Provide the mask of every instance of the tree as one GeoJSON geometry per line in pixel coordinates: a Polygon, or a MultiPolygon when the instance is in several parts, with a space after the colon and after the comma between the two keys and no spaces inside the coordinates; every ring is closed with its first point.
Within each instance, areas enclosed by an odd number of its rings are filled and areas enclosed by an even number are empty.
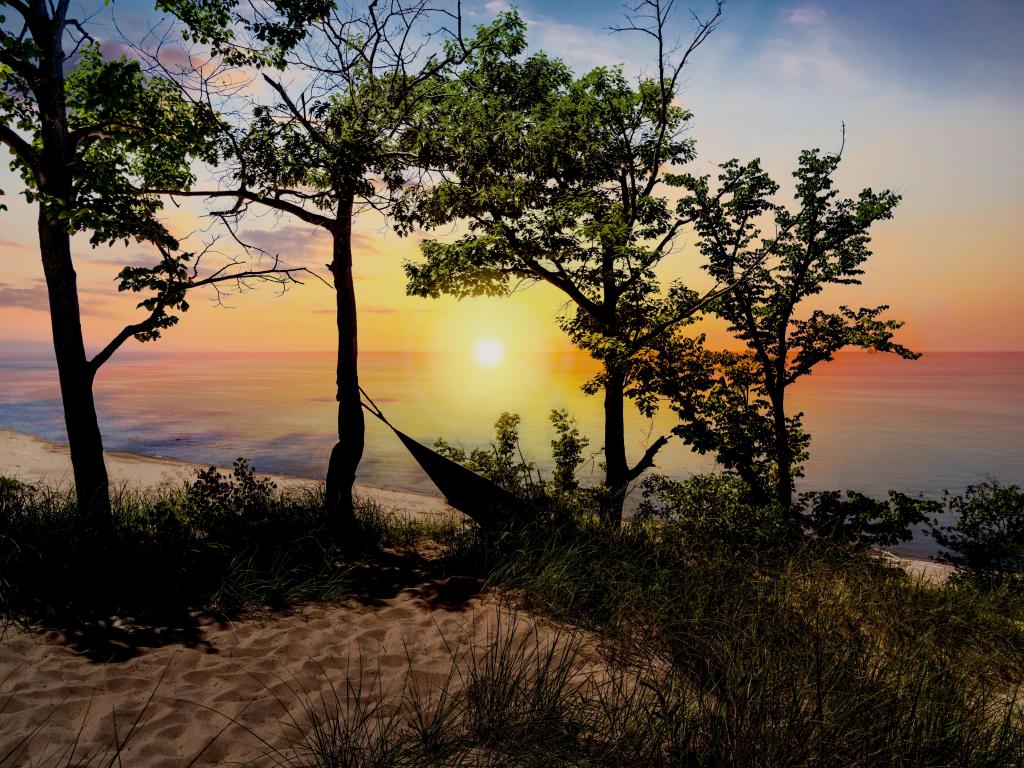
{"type": "Polygon", "coordinates": [[[0,17],[0,140],[13,156],[12,168],[20,172],[25,197],[37,206],[40,255],[48,293],[50,318],[79,509],[100,525],[109,523],[110,508],[108,483],[92,388],[99,367],[128,339],[151,340],[177,321],[176,312],[187,310],[186,293],[194,287],[278,273],[276,269],[245,271],[232,264],[210,273],[201,273],[196,263],[201,254],[185,253],[157,216],[162,205],[157,197],[136,192],[141,187],[187,188],[192,182],[191,158],[213,159],[212,133],[216,118],[206,109],[183,100],[172,82],[146,76],[137,62],[126,58],[105,59],[82,21],[69,17],[69,1],[3,0],[1,8],[15,12],[13,18],[0,17]],[[120,290],[154,291],[141,305],[149,315],[123,329],[94,358],[88,358],[84,345],[71,240],[75,233],[89,233],[92,246],[134,241],[151,244],[160,254],[159,262],[152,269],[130,268],[121,273],[120,290]]]}
{"type": "Polygon", "coordinates": [[[715,451],[726,466],[737,471],[762,496],[773,495],[785,510],[793,510],[794,481],[809,444],[798,415],[787,415],[785,398],[788,388],[845,347],[852,346],[914,359],[920,355],[892,340],[902,322],[880,319],[887,306],[856,309],[841,305],[835,312],[816,309],[802,319],[796,315],[801,302],[822,292],[826,286],[858,284],[864,262],[871,256],[869,229],[877,222],[890,219],[900,197],[888,191],[863,190],[856,199],[840,198],[832,180],[842,155],[810,150],[801,153],[796,171],[795,213],[772,201],[779,188],[755,161],[744,165],[735,160],[722,164],[716,191],[707,177],[684,176],[674,180],[689,192],[677,203],[677,215],[693,223],[710,273],[716,280],[732,282],[734,289],[717,297],[710,306],[748,348],[744,355],[728,354],[705,360],[704,372],[695,377],[700,365],[679,368],[662,389],[682,419],[675,432],[700,451],[715,451]],[[774,224],[774,235],[761,233],[766,220],[774,224]],[[694,383],[701,375],[707,379],[704,385],[694,383]]]}
{"type": "Polygon", "coordinates": [[[577,79],[563,62],[538,55],[480,49],[451,87],[448,98],[435,104],[420,140],[443,172],[435,185],[405,202],[410,221],[429,228],[465,221],[469,232],[453,242],[424,241],[421,262],[407,264],[408,293],[426,297],[508,295],[524,283],[546,282],[565,294],[572,306],[560,323],[573,342],[602,363],[602,371],[585,389],[604,394],[605,515],[617,525],[628,486],[650,467],[668,436],[657,438],[634,465],[626,459],[623,404],[629,398],[648,416],[659,404],[644,385],[668,330],[693,317],[702,302],[696,293],[676,284],[664,293],[655,272],[683,224],[662,194],[666,168],[688,162],[694,156],[693,142],[684,135],[691,113],[676,104],[683,69],[691,56],[715,29],[721,14],[721,3],[708,20],[698,20],[696,32],[686,48],[671,48],[665,35],[673,4],[655,0],[640,3],[626,28],[650,35],[658,47],[657,74],[632,84],[619,68],[600,67],[577,79]]]}
{"type": "Polygon", "coordinates": [[[285,213],[328,233],[332,242],[331,272],[336,298],[338,439],[332,450],[326,480],[328,512],[336,535],[343,536],[354,524],[352,489],[364,446],[364,422],[358,374],[358,318],[353,272],[353,226],[358,216],[375,211],[385,215],[393,209],[397,193],[414,183],[425,162],[416,152],[412,137],[419,129],[423,107],[435,97],[454,68],[477,48],[507,45],[521,36],[520,23],[514,14],[501,17],[492,25],[479,28],[472,39],[463,39],[460,9],[443,12],[424,0],[372,2],[359,11],[351,4],[336,8],[315,2],[284,2],[246,14],[244,5],[228,2],[211,4],[167,0],[163,5],[189,24],[190,34],[232,62],[278,67],[299,74],[301,85],[291,85],[265,71],[261,77],[273,97],[269,103],[255,102],[234,125],[224,125],[219,144],[224,164],[224,188],[193,191],[187,194],[234,199],[233,205],[218,215],[238,219],[254,204],[285,213]]]}

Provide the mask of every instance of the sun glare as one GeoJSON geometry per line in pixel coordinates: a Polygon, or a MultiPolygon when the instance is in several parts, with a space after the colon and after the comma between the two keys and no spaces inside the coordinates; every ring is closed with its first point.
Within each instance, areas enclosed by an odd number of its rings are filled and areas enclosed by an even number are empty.
{"type": "Polygon", "coordinates": [[[477,341],[474,352],[476,360],[481,366],[488,367],[493,367],[499,364],[503,357],[503,348],[500,342],[492,338],[487,338],[477,341]]]}

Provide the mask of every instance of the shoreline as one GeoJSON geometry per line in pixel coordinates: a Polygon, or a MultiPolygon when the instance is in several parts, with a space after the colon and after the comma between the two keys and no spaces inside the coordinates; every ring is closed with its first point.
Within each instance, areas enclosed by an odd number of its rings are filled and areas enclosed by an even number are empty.
{"type": "MultiPolygon", "coordinates": [[[[68,445],[0,427],[0,473],[27,481],[44,482],[68,488],[72,481],[72,470],[68,445]]],[[[140,488],[173,486],[194,478],[196,470],[202,470],[214,465],[124,451],[104,451],[111,486],[140,488]]],[[[445,516],[455,513],[441,496],[373,485],[356,483],[356,493],[363,497],[414,516],[445,516]]],[[[320,479],[257,471],[257,476],[270,479],[282,489],[309,487],[324,482],[320,479]]],[[[220,471],[230,473],[230,468],[218,467],[220,471]]]]}
{"type": "MultiPolygon", "coordinates": [[[[68,447],[63,444],[0,427],[0,473],[31,481],[42,481],[65,486],[70,485],[71,467],[68,447]]],[[[129,452],[109,451],[105,453],[111,485],[126,485],[137,488],[175,485],[192,478],[197,469],[206,469],[211,465],[129,452]]],[[[441,496],[357,483],[356,493],[382,505],[415,517],[431,517],[457,514],[441,496]]],[[[911,557],[879,549],[879,557],[894,567],[902,567],[911,575],[933,583],[944,582],[955,571],[951,566],[929,559],[911,557]]],[[[322,482],[317,479],[274,473],[257,472],[258,476],[271,479],[282,489],[305,487],[322,482]]],[[[223,473],[231,470],[219,467],[223,473]]]]}

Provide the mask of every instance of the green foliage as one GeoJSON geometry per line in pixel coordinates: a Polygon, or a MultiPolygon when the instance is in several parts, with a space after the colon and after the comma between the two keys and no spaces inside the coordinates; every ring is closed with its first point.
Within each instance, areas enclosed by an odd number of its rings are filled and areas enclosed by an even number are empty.
{"type": "Polygon", "coordinates": [[[716,542],[744,550],[769,548],[794,542],[796,533],[777,504],[770,502],[755,503],[750,487],[738,477],[726,474],[701,474],[678,481],[656,474],[647,477],[642,485],[642,500],[634,513],[637,520],[655,519],[667,526],[666,535],[677,536],[688,542],[716,542]]]}
{"type": "MultiPolygon", "coordinates": [[[[478,567],[490,586],[516,601],[485,640],[464,649],[454,637],[451,667],[428,679],[411,672],[392,696],[375,682],[343,674],[320,697],[295,687],[275,688],[287,741],[268,740],[266,762],[279,765],[498,766],[766,765],[799,768],[815,766],[1009,766],[1024,760],[1024,718],[1019,697],[1024,655],[1021,592],[954,581],[944,585],[924,584],[862,552],[812,539],[796,547],[737,548],[725,540],[681,535],[675,511],[666,508],[664,525],[642,521],[614,530],[583,520],[547,525],[545,516],[490,540],[480,531],[450,538],[441,557],[478,567]]],[[[82,535],[66,497],[14,481],[0,479],[0,595],[4,617],[64,628],[80,651],[97,640],[98,630],[141,633],[151,642],[195,642],[165,611],[170,597],[191,606],[277,606],[298,600],[342,597],[355,585],[355,561],[332,549],[314,558],[308,544],[292,558],[301,534],[322,532],[322,502],[275,494],[240,464],[230,478],[206,471],[202,480],[161,499],[125,497],[115,500],[117,545],[82,535]],[[222,505],[228,497],[253,510],[270,505],[266,515],[222,511],[210,516],[235,520],[233,530],[202,525],[198,504],[222,505]],[[195,505],[197,529],[174,538],[166,518],[195,505]],[[305,570],[320,562],[333,566],[323,574],[305,570]],[[115,568],[103,577],[103,563],[113,559],[115,568]]],[[[695,478],[675,498],[693,514],[744,503],[748,490],[734,476],[695,478]]],[[[360,516],[375,533],[385,529],[379,509],[360,516]]]]}
{"type": "MultiPolygon", "coordinates": [[[[681,421],[672,431],[700,454],[713,453],[721,466],[739,476],[749,488],[754,498],[763,502],[773,496],[779,474],[772,406],[763,386],[763,370],[753,354],[706,350],[702,343],[695,343],[654,373],[651,389],[669,396],[671,406],[681,421]]],[[[801,414],[786,417],[786,435],[791,463],[788,475],[794,479],[802,476],[802,462],[806,459],[810,438],[802,428],[801,414]]]]}
{"type": "Polygon", "coordinates": [[[287,65],[285,55],[306,37],[311,24],[325,20],[336,5],[326,0],[274,0],[257,8],[234,0],[158,0],[156,5],[158,9],[175,15],[186,24],[185,38],[208,45],[213,52],[233,64],[260,66],[272,66],[281,70],[287,65]]]}
{"type": "Polygon", "coordinates": [[[476,28],[474,37],[454,42],[445,28],[431,32],[424,26],[434,13],[428,7],[404,8],[397,2],[360,8],[358,3],[337,10],[319,0],[276,2],[268,13],[257,12],[248,17],[249,8],[229,0],[209,4],[167,0],[166,7],[185,21],[192,36],[209,43],[229,63],[269,64],[283,70],[283,56],[301,40],[303,53],[293,53],[288,59],[289,70],[306,72],[309,86],[292,94],[279,80],[263,75],[272,92],[271,100],[255,104],[243,120],[232,126],[223,125],[218,144],[228,177],[243,194],[238,199],[276,208],[339,235],[341,223],[353,215],[353,203],[363,203],[382,211],[394,206],[394,196],[416,184],[416,175],[437,159],[418,152],[417,138],[427,121],[423,114],[451,77],[465,45],[466,51],[505,45],[506,38],[520,35],[521,22],[514,13],[501,15],[494,23],[476,28]],[[445,39],[445,43],[411,44],[412,38],[445,39]],[[238,41],[236,34],[243,31],[255,38],[251,46],[238,41]]]}
{"type": "MultiPolygon", "coordinates": [[[[619,532],[583,524],[528,529],[493,555],[491,582],[514,591],[522,607],[589,630],[629,674],[597,697],[586,688],[572,712],[579,723],[590,700],[606,715],[594,729],[608,740],[589,738],[582,742],[601,753],[585,752],[596,765],[748,765],[803,766],[1010,765],[1024,756],[1024,718],[1018,696],[1024,652],[1020,599],[959,584],[940,586],[921,583],[869,556],[810,539],[799,547],[737,551],[729,542],[681,538],[672,526],[644,524],[627,525],[619,532]]],[[[723,479],[696,485],[690,498],[737,497],[735,480],[723,479]]]]}
{"type": "MultiPolygon", "coordinates": [[[[964,494],[956,496],[945,495],[944,505],[947,511],[956,516],[952,525],[941,525],[933,521],[929,533],[944,550],[939,558],[956,566],[969,576],[985,582],[1016,581],[1024,568],[1024,492],[1017,485],[1003,485],[993,479],[979,484],[969,486],[964,494]]],[[[932,512],[940,511],[942,505],[934,504],[932,512]]]]}
{"type": "MultiPolygon", "coordinates": [[[[575,344],[603,363],[601,372],[584,388],[589,394],[604,389],[612,399],[630,398],[648,416],[657,409],[658,399],[648,386],[652,367],[671,357],[665,330],[691,321],[698,295],[679,283],[663,291],[654,269],[665,257],[682,222],[673,211],[660,183],[664,170],[693,160],[694,144],[685,134],[691,115],[677,104],[679,70],[666,59],[659,62],[660,75],[631,82],[619,67],[599,67],[578,77],[563,63],[542,53],[524,54],[525,39],[509,39],[509,45],[478,50],[445,93],[426,113],[417,140],[425,157],[437,157],[444,174],[432,188],[414,190],[405,196],[403,215],[410,225],[437,228],[454,221],[465,221],[467,233],[451,242],[427,240],[421,244],[421,260],[405,264],[408,294],[426,297],[507,296],[525,283],[546,282],[563,292],[571,303],[559,324],[575,344]]],[[[606,483],[620,499],[625,486],[647,469],[664,441],[656,441],[649,454],[631,467],[626,463],[622,437],[606,437],[606,483]]],[[[664,19],[660,9],[651,34],[662,40],[664,19]]],[[[609,436],[621,431],[620,419],[613,415],[609,436]]]]}
{"type": "Polygon", "coordinates": [[[218,117],[206,106],[186,100],[177,85],[164,78],[144,75],[138,62],[124,57],[114,60],[104,59],[97,44],[83,47],[74,68],[67,75],[65,92],[69,107],[68,127],[77,141],[74,201],[66,212],[72,231],[90,231],[92,244],[131,239],[153,241],[173,248],[176,244],[154,215],[163,206],[158,197],[139,193],[139,189],[187,189],[195,182],[191,160],[216,161],[213,137],[218,117]]]}
{"type": "Polygon", "coordinates": [[[167,642],[190,637],[195,610],[229,614],[245,609],[278,608],[310,600],[331,600],[347,596],[354,587],[353,569],[374,562],[382,547],[411,548],[426,538],[452,542],[458,537],[456,524],[407,521],[366,502],[357,506],[357,527],[343,551],[329,534],[322,487],[279,492],[269,480],[255,476],[247,462],[238,459],[230,476],[208,468],[180,488],[148,492],[123,491],[113,497],[112,528],[97,532],[78,516],[73,493],[0,477],[0,617],[101,638],[105,626],[119,617],[125,624],[125,643],[133,632],[143,637],[154,631],[167,642]]]}
{"type": "Polygon", "coordinates": [[[212,139],[216,118],[208,108],[185,100],[177,86],[167,80],[143,74],[138,62],[123,57],[115,60],[104,59],[97,44],[85,44],[63,82],[48,83],[48,88],[61,90],[66,106],[69,147],[52,147],[45,142],[37,98],[43,87],[31,78],[41,76],[41,51],[35,43],[17,42],[5,34],[0,43],[7,56],[18,56],[18,66],[0,70],[3,87],[0,99],[0,123],[29,135],[31,153],[14,153],[13,168],[18,170],[25,184],[25,196],[30,202],[39,201],[54,220],[63,221],[69,233],[89,232],[92,245],[135,240],[152,242],[172,248],[178,245],[155,216],[163,205],[157,197],[138,193],[141,188],[187,189],[194,180],[190,164],[192,159],[215,160],[215,151],[212,139]],[[45,163],[64,162],[71,170],[71,187],[59,191],[40,185],[45,163]],[[63,150],[66,154],[58,159],[47,154],[63,150]]]}
{"type": "Polygon", "coordinates": [[[656,519],[669,527],[665,529],[689,542],[719,542],[741,550],[769,550],[777,546],[793,547],[805,536],[851,550],[893,545],[911,540],[914,527],[927,521],[935,503],[890,490],[888,500],[876,500],[854,491],[831,491],[802,493],[794,505],[796,516],[788,516],[776,500],[762,497],[737,475],[724,473],[696,475],[679,482],[660,475],[651,475],[642,485],[642,500],[634,513],[637,520],[656,519]]]}
{"type": "Polygon", "coordinates": [[[485,477],[538,507],[559,507],[560,513],[584,508],[595,503],[602,491],[594,488],[580,488],[575,472],[586,462],[584,452],[590,441],[581,432],[574,417],[564,410],[551,410],[549,418],[556,435],[551,441],[553,466],[552,478],[545,480],[533,462],[523,455],[520,445],[519,428],[521,416],[504,411],[495,422],[495,439],[488,447],[474,448],[468,453],[461,447],[452,445],[443,438],[438,438],[432,447],[441,455],[485,477]]]}
{"type": "Polygon", "coordinates": [[[522,418],[517,414],[503,412],[495,423],[495,440],[488,448],[475,448],[467,454],[463,448],[451,445],[441,437],[434,442],[434,450],[443,456],[498,484],[507,490],[527,496],[533,485],[533,464],[526,461],[520,450],[518,429],[522,418]]]}
{"type": "Polygon", "coordinates": [[[623,173],[638,174],[693,158],[692,142],[680,136],[690,113],[672,105],[661,120],[660,100],[664,97],[655,81],[645,80],[633,87],[618,68],[599,68],[576,79],[562,62],[538,53],[522,59],[508,58],[521,52],[514,46],[507,50],[487,49],[471,60],[445,101],[435,107],[420,137],[426,151],[445,158],[451,173],[432,189],[419,191],[406,200],[412,222],[435,228],[455,219],[467,220],[469,233],[451,244],[428,240],[422,244],[423,263],[406,263],[409,294],[425,296],[506,295],[521,281],[549,280],[577,302],[577,311],[565,318],[564,327],[578,344],[602,358],[621,351],[636,327],[625,322],[630,312],[638,312],[657,290],[652,269],[665,252],[644,243],[666,235],[673,226],[667,200],[640,188],[623,189],[620,183],[623,173]],[[614,313],[621,300],[623,332],[618,336],[596,318],[599,305],[614,313]],[[604,292],[606,278],[612,280],[616,289],[604,292]]]}
{"type": "Polygon", "coordinates": [[[556,492],[567,493],[575,490],[579,487],[576,475],[577,469],[586,462],[584,452],[590,441],[579,429],[575,419],[564,409],[551,411],[550,419],[557,436],[551,441],[552,455],[555,465],[551,483],[556,492]]]}
{"type": "Polygon", "coordinates": [[[917,499],[891,490],[887,500],[876,500],[854,491],[846,491],[845,497],[838,491],[802,493],[797,504],[807,530],[814,535],[842,545],[854,547],[891,546],[912,539],[913,527],[927,521],[931,505],[927,500],[917,499]]]}
{"type": "Polygon", "coordinates": [[[756,489],[771,490],[788,507],[801,461],[806,457],[808,438],[800,427],[800,414],[786,414],[785,389],[848,346],[893,353],[910,360],[920,356],[892,340],[901,322],[879,319],[886,306],[853,310],[843,305],[833,312],[816,309],[804,318],[797,316],[801,303],[821,293],[827,286],[856,284],[871,253],[869,230],[875,223],[889,219],[900,198],[892,192],[865,189],[855,198],[840,198],[832,180],[842,157],[809,149],[801,153],[796,171],[795,212],[772,200],[780,187],[754,161],[744,165],[735,159],[723,164],[714,190],[708,176],[670,176],[669,182],[687,191],[677,204],[676,214],[692,223],[699,238],[697,245],[708,261],[706,270],[717,280],[733,287],[716,298],[710,308],[728,322],[731,331],[747,345],[747,355],[707,355],[692,366],[669,370],[660,387],[682,419],[676,433],[701,452],[712,451],[756,489]]]}
{"type": "Polygon", "coordinates": [[[234,461],[231,476],[225,476],[214,466],[196,473],[196,478],[186,489],[185,499],[188,507],[195,510],[194,514],[217,517],[231,516],[240,517],[266,511],[276,501],[276,484],[268,478],[258,478],[246,459],[240,457],[234,461]]]}
{"type": "MultiPolygon", "coordinates": [[[[18,39],[0,31],[0,50],[9,64],[0,68],[0,127],[14,157],[10,166],[20,174],[26,199],[42,206],[46,218],[69,234],[88,233],[92,245],[138,242],[153,244],[162,256],[156,267],[129,267],[122,272],[119,290],[153,291],[140,305],[153,315],[128,335],[143,342],[160,337],[160,330],[178,322],[174,313],[188,310],[184,295],[188,282],[191,253],[178,252],[178,242],[160,220],[161,198],[139,190],[154,189],[186,190],[194,183],[193,160],[217,161],[214,137],[219,119],[209,107],[187,100],[174,82],[144,73],[138,61],[126,57],[105,60],[97,43],[85,42],[65,71],[56,72],[46,69],[49,58],[60,55],[66,19],[59,16],[45,20],[57,33],[55,39],[36,40],[34,34],[18,39]]],[[[28,10],[28,28],[40,30],[47,24],[28,10]]]]}

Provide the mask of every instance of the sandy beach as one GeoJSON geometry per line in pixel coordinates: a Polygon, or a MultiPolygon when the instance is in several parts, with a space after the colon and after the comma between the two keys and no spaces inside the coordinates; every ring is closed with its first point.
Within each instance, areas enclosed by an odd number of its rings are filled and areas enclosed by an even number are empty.
{"type": "MultiPolygon", "coordinates": [[[[38,633],[10,626],[0,629],[0,765],[49,765],[107,752],[141,714],[138,728],[123,754],[126,764],[180,767],[198,756],[197,765],[256,760],[273,763],[270,748],[285,750],[306,716],[304,706],[334,702],[335,692],[344,700],[351,686],[370,702],[400,699],[409,680],[415,680],[422,693],[440,685],[458,659],[485,646],[512,623],[520,635],[534,628],[481,598],[451,599],[452,585],[425,583],[407,588],[390,599],[355,600],[340,606],[309,607],[289,614],[222,624],[198,616],[199,633],[187,641],[140,649],[127,662],[103,663],[57,632],[38,633]]],[[[70,484],[71,470],[68,447],[28,435],[0,429],[0,473],[29,481],[70,484]]],[[[139,487],[174,486],[192,477],[199,464],[112,451],[105,456],[112,484],[139,487]]],[[[363,485],[358,492],[393,510],[414,516],[452,514],[442,498],[363,485]]],[[[283,488],[319,482],[313,479],[268,475],[283,488]]]]}
{"type": "MultiPolygon", "coordinates": [[[[198,757],[199,765],[256,760],[274,764],[270,749],[286,750],[297,734],[293,726],[306,723],[305,705],[324,706],[359,689],[367,702],[399,700],[412,679],[423,693],[439,686],[453,666],[472,649],[476,653],[504,631],[529,634],[535,626],[481,598],[451,599],[466,590],[441,583],[424,583],[406,588],[390,599],[355,600],[343,605],[304,608],[287,614],[222,623],[198,616],[199,632],[187,641],[140,649],[132,659],[105,664],[57,632],[33,632],[11,626],[0,629],[0,765],[49,765],[109,751],[142,712],[138,728],[122,755],[128,765],[181,766],[198,757]]],[[[0,429],[0,473],[26,480],[68,484],[72,475],[67,446],[0,429]]],[[[112,483],[143,487],[178,484],[193,476],[198,464],[112,451],[106,457],[112,483]]],[[[358,492],[396,511],[411,515],[452,514],[442,498],[361,485],[358,492]]],[[[312,479],[268,475],[283,488],[318,482],[312,479]]]]}
{"type": "MultiPolygon", "coordinates": [[[[0,429],[0,473],[30,482],[45,482],[53,485],[70,486],[73,478],[69,450],[65,445],[9,430],[0,429]]],[[[125,452],[105,452],[105,458],[111,485],[145,488],[180,484],[195,477],[195,472],[208,466],[179,460],[155,457],[125,452]]],[[[356,491],[362,496],[390,509],[416,516],[451,515],[452,509],[438,496],[360,484],[356,491]]],[[[317,484],[318,479],[259,473],[263,477],[269,477],[282,488],[317,484]]]]}

